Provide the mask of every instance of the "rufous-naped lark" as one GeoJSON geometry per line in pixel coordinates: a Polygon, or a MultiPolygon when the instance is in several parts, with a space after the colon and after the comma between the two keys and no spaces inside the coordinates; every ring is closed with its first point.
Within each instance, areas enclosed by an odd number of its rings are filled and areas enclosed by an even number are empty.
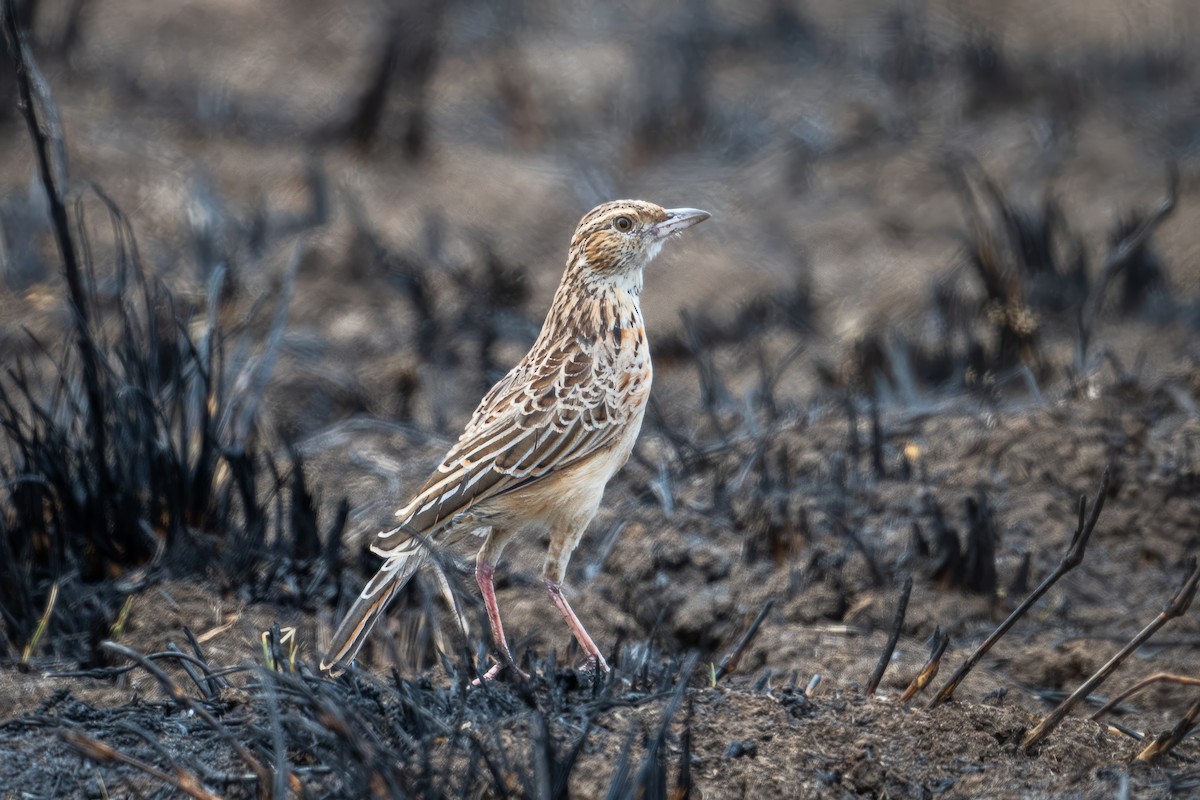
{"type": "Polygon", "coordinates": [[[545,588],[591,663],[607,671],[607,662],[565,599],[561,585],[572,553],[599,506],[607,482],[628,459],[641,426],[651,386],[651,359],[639,301],[644,269],[670,237],[710,217],[707,212],[691,208],[665,209],[648,202],[627,200],[602,204],[583,217],[571,241],[566,268],[539,336],[526,356],[485,395],[457,442],[408,505],[398,511],[399,525],[380,534],[371,549],[386,560],[336,629],[322,668],[336,673],[354,657],[386,606],[429,557],[430,543],[448,544],[469,531],[486,536],[477,556],[475,576],[485,604],[499,658],[484,677],[493,678],[505,665],[517,670],[506,642],[493,586],[494,569],[505,545],[523,528],[546,526],[551,537],[543,568],[545,588]]]}

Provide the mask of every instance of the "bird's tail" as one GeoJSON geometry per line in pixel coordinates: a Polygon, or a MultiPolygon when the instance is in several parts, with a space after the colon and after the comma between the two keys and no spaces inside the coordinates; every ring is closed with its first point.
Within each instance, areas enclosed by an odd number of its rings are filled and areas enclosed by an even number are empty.
{"type": "Polygon", "coordinates": [[[322,660],[320,668],[335,677],[343,672],[343,666],[352,661],[383,612],[395,596],[407,583],[425,562],[428,556],[423,542],[412,541],[406,546],[391,554],[375,576],[369,581],[341,621],[334,633],[326,656],[322,660]]]}

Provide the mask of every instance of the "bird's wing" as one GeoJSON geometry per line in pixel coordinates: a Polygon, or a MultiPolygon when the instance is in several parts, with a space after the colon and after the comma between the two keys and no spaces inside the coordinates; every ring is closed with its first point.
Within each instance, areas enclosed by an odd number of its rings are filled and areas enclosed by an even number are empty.
{"type": "Polygon", "coordinates": [[[478,503],[580,461],[618,441],[633,412],[624,400],[629,388],[620,382],[611,367],[602,366],[589,351],[572,341],[571,345],[532,352],[489,391],[477,408],[460,438],[410,503],[398,512],[398,528],[381,533],[374,549],[385,556],[409,537],[396,535],[401,532],[430,533],[478,503]]]}

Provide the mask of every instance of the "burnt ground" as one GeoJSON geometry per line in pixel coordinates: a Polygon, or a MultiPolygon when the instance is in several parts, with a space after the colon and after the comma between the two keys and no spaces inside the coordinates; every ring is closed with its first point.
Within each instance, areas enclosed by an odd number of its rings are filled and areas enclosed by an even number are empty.
{"type": "Polygon", "coordinates": [[[62,264],[9,71],[0,67],[0,319],[3,407],[0,797],[255,796],[573,796],[1172,797],[1200,789],[1200,742],[1195,731],[1151,764],[1134,760],[1149,739],[1174,727],[1200,696],[1195,685],[1154,684],[1096,723],[1086,717],[1137,679],[1164,671],[1197,679],[1200,627],[1194,607],[1159,631],[1037,748],[1022,748],[1023,735],[1158,614],[1200,551],[1200,240],[1196,220],[1200,17],[1184,2],[1130,10],[1120,3],[860,3],[686,3],[652,12],[530,2],[452,4],[438,14],[404,3],[41,3],[32,18],[32,50],[61,117],[73,241],[90,270],[91,334],[115,365],[100,372],[110,438],[96,467],[85,364],[74,344],[62,264]],[[539,584],[543,539],[535,532],[510,547],[497,578],[507,629],[535,678],[469,690],[486,628],[462,551],[445,555],[468,622],[464,638],[433,579],[416,580],[360,657],[360,673],[334,681],[313,674],[321,642],[375,563],[364,547],[457,433],[477,398],[537,334],[574,222],[593,204],[619,195],[710,209],[714,218],[669,247],[649,271],[644,302],[656,363],[655,404],[637,448],[572,562],[567,589],[594,637],[613,652],[614,673],[596,680],[571,670],[579,656],[539,584]],[[1048,591],[979,664],[948,704],[926,708],[949,674],[1059,562],[1107,466],[1106,502],[1082,563],[1048,591]],[[887,640],[905,578],[914,584],[894,656],[874,697],[864,689],[887,640]],[[935,632],[950,637],[937,679],[907,703],[899,697],[925,664],[935,632]],[[714,672],[768,601],[774,601],[729,676],[714,672]],[[146,312],[132,268],[132,240],[154,295],[146,312]],[[130,222],[115,228],[95,185],[130,222]]]}

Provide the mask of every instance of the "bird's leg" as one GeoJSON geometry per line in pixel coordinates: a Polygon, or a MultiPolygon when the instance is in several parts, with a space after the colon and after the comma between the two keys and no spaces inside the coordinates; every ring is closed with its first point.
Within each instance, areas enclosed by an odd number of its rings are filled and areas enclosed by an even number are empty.
{"type": "Polygon", "coordinates": [[[597,667],[606,672],[610,671],[607,662],[563,595],[561,587],[570,558],[596,509],[592,508],[590,512],[574,520],[572,524],[552,529],[549,547],[543,569],[543,577],[548,595],[563,616],[580,646],[587,656],[586,669],[593,669],[597,667]]]}
{"type": "Polygon", "coordinates": [[[588,663],[593,667],[597,666],[605,672],[609,672],[609,667],[605,659],[594,642],[573,611],[561,590],[561,583],[546,577],[544,581],[549,597],[562,614],[576,639],[588,657],[588,663]]]}
{"type": "Polygon", "coordinates": [[[529,675],[517,667],[509,649],[504,632],[495,595],[494,580],[495,563],[508,537],[494,529],[489,534],[477,556],[475,575],[486,609],[494,643],[501,656],[484,675],[483,680],[492,680],[507,666],[520,676],[528,679],[529,675]]]}
{"type": "Polygon", "coordinates": [[[511,667],[514,671],[524,677],[529,676],[517,667],[508,646],[499,613],[494,587],[493,577],[495,568],[493,564],[479,559],[476,566],[475,576],[483,598],[493,636],[494,643],[501,657],[485,674],[484,680],[494,679],[505,666],[511,667]]]}

